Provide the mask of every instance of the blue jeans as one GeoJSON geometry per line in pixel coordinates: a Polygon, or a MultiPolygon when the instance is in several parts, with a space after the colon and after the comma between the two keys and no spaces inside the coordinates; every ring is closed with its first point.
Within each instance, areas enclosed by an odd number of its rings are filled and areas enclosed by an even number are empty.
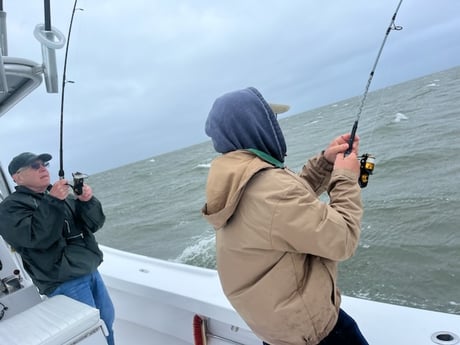
{"type": "Polygon", "coordinates": [[[105,323],[109,332],[107,339],[108,345],[114,345],[113,326],[114,318],[115,318],[113,305],[105,285],[98,271],[92,273],[66,282],[65,282],[56,288],[48,297],[51,297],[57,295],[64,295],[91,306],[96,308],[99,310],[101,318],[105,323]]]}
{"type": "MultiPolygon", "coordinates": [[[[369,345],[368,343],[360,331],[358,326],[354,319],[352,318],[341,309],[340,308],[338,319],[336,324],[333,329],[318,345],[369,345]]],[[[264,342],[263,342],[264,345],[270,345],[264,342]]]]}

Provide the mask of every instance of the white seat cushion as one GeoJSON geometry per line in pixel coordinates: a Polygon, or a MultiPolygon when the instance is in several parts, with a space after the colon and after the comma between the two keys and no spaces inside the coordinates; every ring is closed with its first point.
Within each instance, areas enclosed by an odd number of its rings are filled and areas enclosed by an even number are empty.
{"type": "Polygon", "coordinates": [[[61,295],[59,295],[48,299],[10,318],[0,322],[0,334],[1,344],[16,345],[61,345],[72,339],[96,327],[101,326],[99,312],[98,310],[82,303],[61,295]]]}

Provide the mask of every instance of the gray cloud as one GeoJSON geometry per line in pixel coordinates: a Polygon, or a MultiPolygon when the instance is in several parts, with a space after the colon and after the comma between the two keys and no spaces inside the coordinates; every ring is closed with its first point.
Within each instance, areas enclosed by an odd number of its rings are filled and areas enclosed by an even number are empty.
{"type": "MultiPolygon", "coordinates": [[[[240,1],[227,2],[201,1],[197,3],[188,1],[98,1],[82,0],[77,4],[85,10],[77,12],[70,41],[67,77],[76,83],[66,85],[64,115],[64,164],[67,175],[76,170],[94,173],[204,141],[203,125],[213,100],[224,92],[248,86],[258,87],[267,99],[292,105],[290,114],[296,114],[316,107],[361,94],[397,2],[360,0],[346,3],[296,0],[287,3],[271,0],[262,2],[240,1]]],[[[430,1],[405,0],[395,23],[404,27],[403,31],[391,32],[379,63],[371,90],[394,84],[459,65],[460,45],[458,40],[460,4],[457,0],[430,1]]],[[[55,156],[53,170],[58,170],[60,95],[48,95],[42,86],[0,120],[0,159],[5,167],[13,155],[23,151],[50,152],[55,156]]],[[[7,1],[4,8],[8,12],[9,55],[41,61],[40,47],[31,34],[35,24],[43,22],[43,12],[40,1],[26,6],[17,1],[7,1]]],[[[73,1],[52,2],[53,25],[67,35],[73,1]]],[[[64,53],[62,48],[57,54],[61,78],[64,53]]]]}

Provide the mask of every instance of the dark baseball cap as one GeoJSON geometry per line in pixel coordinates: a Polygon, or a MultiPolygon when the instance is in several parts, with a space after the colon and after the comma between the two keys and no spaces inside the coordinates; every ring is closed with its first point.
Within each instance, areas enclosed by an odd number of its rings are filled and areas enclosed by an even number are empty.
{"type": "Polygon", "coordinates": [[[8,167],[8,170],[11,176],[15,174],[20,168],[26,167],[38,160],[40,160],[43,162],[51,161],[52,157],[49,153],[44,153],[37,155],[33,153],[29,152],[24,152],[20,154],[13,158],[8,167]]]}

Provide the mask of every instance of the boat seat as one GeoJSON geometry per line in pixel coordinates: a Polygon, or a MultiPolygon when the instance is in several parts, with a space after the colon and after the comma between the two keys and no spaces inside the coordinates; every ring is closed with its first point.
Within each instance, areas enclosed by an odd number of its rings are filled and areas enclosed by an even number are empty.
{"type": "Polygon", "coordinates": [[[87,305],[62,295],[58,295],[47,299],[21,313],[17,314],[6,320],[0,321],[0,343],[11,345],[52,345],[77,344],[81,339],[85,339],[85,344],[88,343],[88,337],[97,336],[103,341],[89,343],[94,344],[106,344],[105,336],[103,334],[103,329],[107,333],[103,322],[100,318],[98,310],[87,305]]]}

